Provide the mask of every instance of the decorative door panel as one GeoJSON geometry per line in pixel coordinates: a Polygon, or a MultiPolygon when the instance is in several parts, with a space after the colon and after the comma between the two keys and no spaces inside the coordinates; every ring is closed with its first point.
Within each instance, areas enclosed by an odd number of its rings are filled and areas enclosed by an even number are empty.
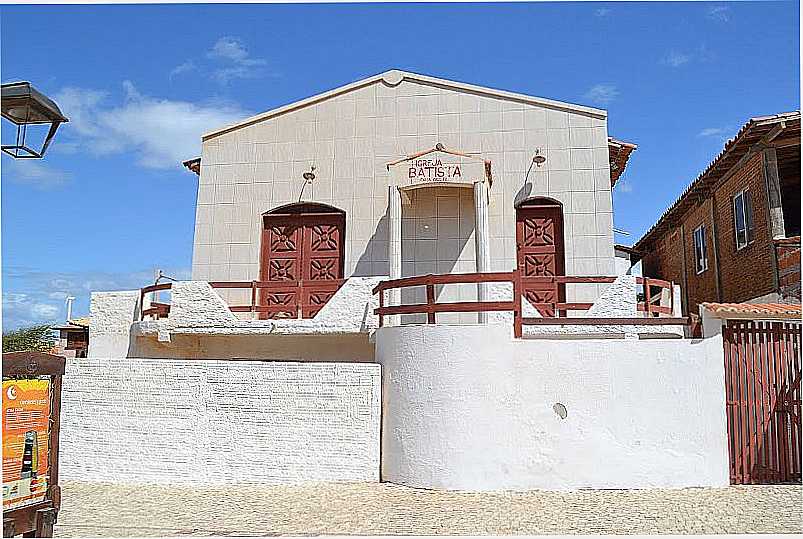
{"type": "MultiPolygon", "coordinates": [[[[287,286],[263,288],[260,293],[260,305],[269,309],[261,314],[262,318],[311,318],[328,302],[343,282],[345,214],[321,211],[308,213],[302,212],[277,215],[264,214],[260,276],[260,281],[287,282],[287,286]]],[[[305,209],[310,205],[300,205],[305,209]]]]}
{"type": "Polygon", "coordinates": [[[269,307],[269,310],[261,317],[270,319],[281,318],[297,318],[297,306],[298,302],[297,295],[297,290],[289,289],[269,290],[262,290],[260,305],[269,307]]]}
{"type": "Polygon", "coordinates": [[[553,304],[565,301],[564,285],[555,282],[547,278],[564,275],[564,257],[562,208],[556,204],[546,205],[525,205],[517,209],[517,266],[523,278],[522,291],[524,296],[543,316],[550,317],[557,315],[553,304]],[[544,279],[526,279],[539,277],[544,279]]]}
{"type": "Polygon", "coordinates": [[[326,222],[321,219],[314,222],[310,222],[304,229],[305,236],[304,267],[303,279],[313,281],[337,280],[342,278],[342,228],[337,221],[327,216],[326,222]]]}

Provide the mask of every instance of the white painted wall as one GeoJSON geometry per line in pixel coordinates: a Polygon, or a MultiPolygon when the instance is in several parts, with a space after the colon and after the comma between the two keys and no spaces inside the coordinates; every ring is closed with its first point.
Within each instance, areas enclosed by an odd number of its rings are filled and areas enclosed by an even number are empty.
{"type": "Polygon", "coordinates": [[[379,477],[380,366],[376,364],[326,364],[275,362],[93,358],[68,363],[63,382],[60,464],[60,475],[63,480],[151,483],[279,483],[313,481],[377,481],[379,477]]]}
{"type": "Polygon", "coordinates": [[[702,340],[513,340],[509,326],[421,326],[382,327],[376,334],[377,358],[383,369],[383,411],[382,480],[415,487],[464,490],[689,487],[728,485],[729,479],[721,337],[702,340]],[[567,407],[568,416],[562,420],[553,409],[557,402],[567,407]]]}
{"type": "Polygon", "coordinates": [[[90,325],[88,351],[88,357],[128,357],[131,338],[131,323],[139,318],[139,301],[140,291],[132,291],[92,292],[90,300],[90,325]]]}

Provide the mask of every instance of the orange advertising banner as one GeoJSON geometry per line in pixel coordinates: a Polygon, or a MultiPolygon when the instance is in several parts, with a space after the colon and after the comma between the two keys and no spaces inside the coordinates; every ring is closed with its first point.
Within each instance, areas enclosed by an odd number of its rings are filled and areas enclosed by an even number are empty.
{"type": "Polygon", "coordinates": [[[41,501],[45,498],[48,485],[48,455],[50,404],[50,378],[35,379],[3,379],[2,441],[3,449],[3,510],[6,511],[41,501]]]}

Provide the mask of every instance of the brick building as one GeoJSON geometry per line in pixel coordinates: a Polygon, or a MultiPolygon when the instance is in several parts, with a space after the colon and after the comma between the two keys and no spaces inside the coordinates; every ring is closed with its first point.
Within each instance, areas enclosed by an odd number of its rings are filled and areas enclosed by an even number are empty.
{"type": "Polygon", "coordinates": [[[800,111],[750,119],[702,174],[691,183],[677,200],[635,245],[645,275],[681,283],[684,314],[697,314],[699,304],[706,302],[800,302],[800,111]]]}

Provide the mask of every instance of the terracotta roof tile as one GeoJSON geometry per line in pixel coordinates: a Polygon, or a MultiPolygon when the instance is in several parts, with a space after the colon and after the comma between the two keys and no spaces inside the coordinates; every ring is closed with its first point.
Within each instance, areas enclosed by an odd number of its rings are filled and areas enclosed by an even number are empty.
{"type": "Polygon", "coordinates": [[[703,303],[702,306],[707,310],[716,315],[723,317],[722,315],[736,315],[740,317],[745,317],[745,315],[757,315],[757,317],[766,316],[772,318],[795,319],[801,319],[801,304],[786,304],[770,303],[760,304],[738,303],[703,303]]]}

